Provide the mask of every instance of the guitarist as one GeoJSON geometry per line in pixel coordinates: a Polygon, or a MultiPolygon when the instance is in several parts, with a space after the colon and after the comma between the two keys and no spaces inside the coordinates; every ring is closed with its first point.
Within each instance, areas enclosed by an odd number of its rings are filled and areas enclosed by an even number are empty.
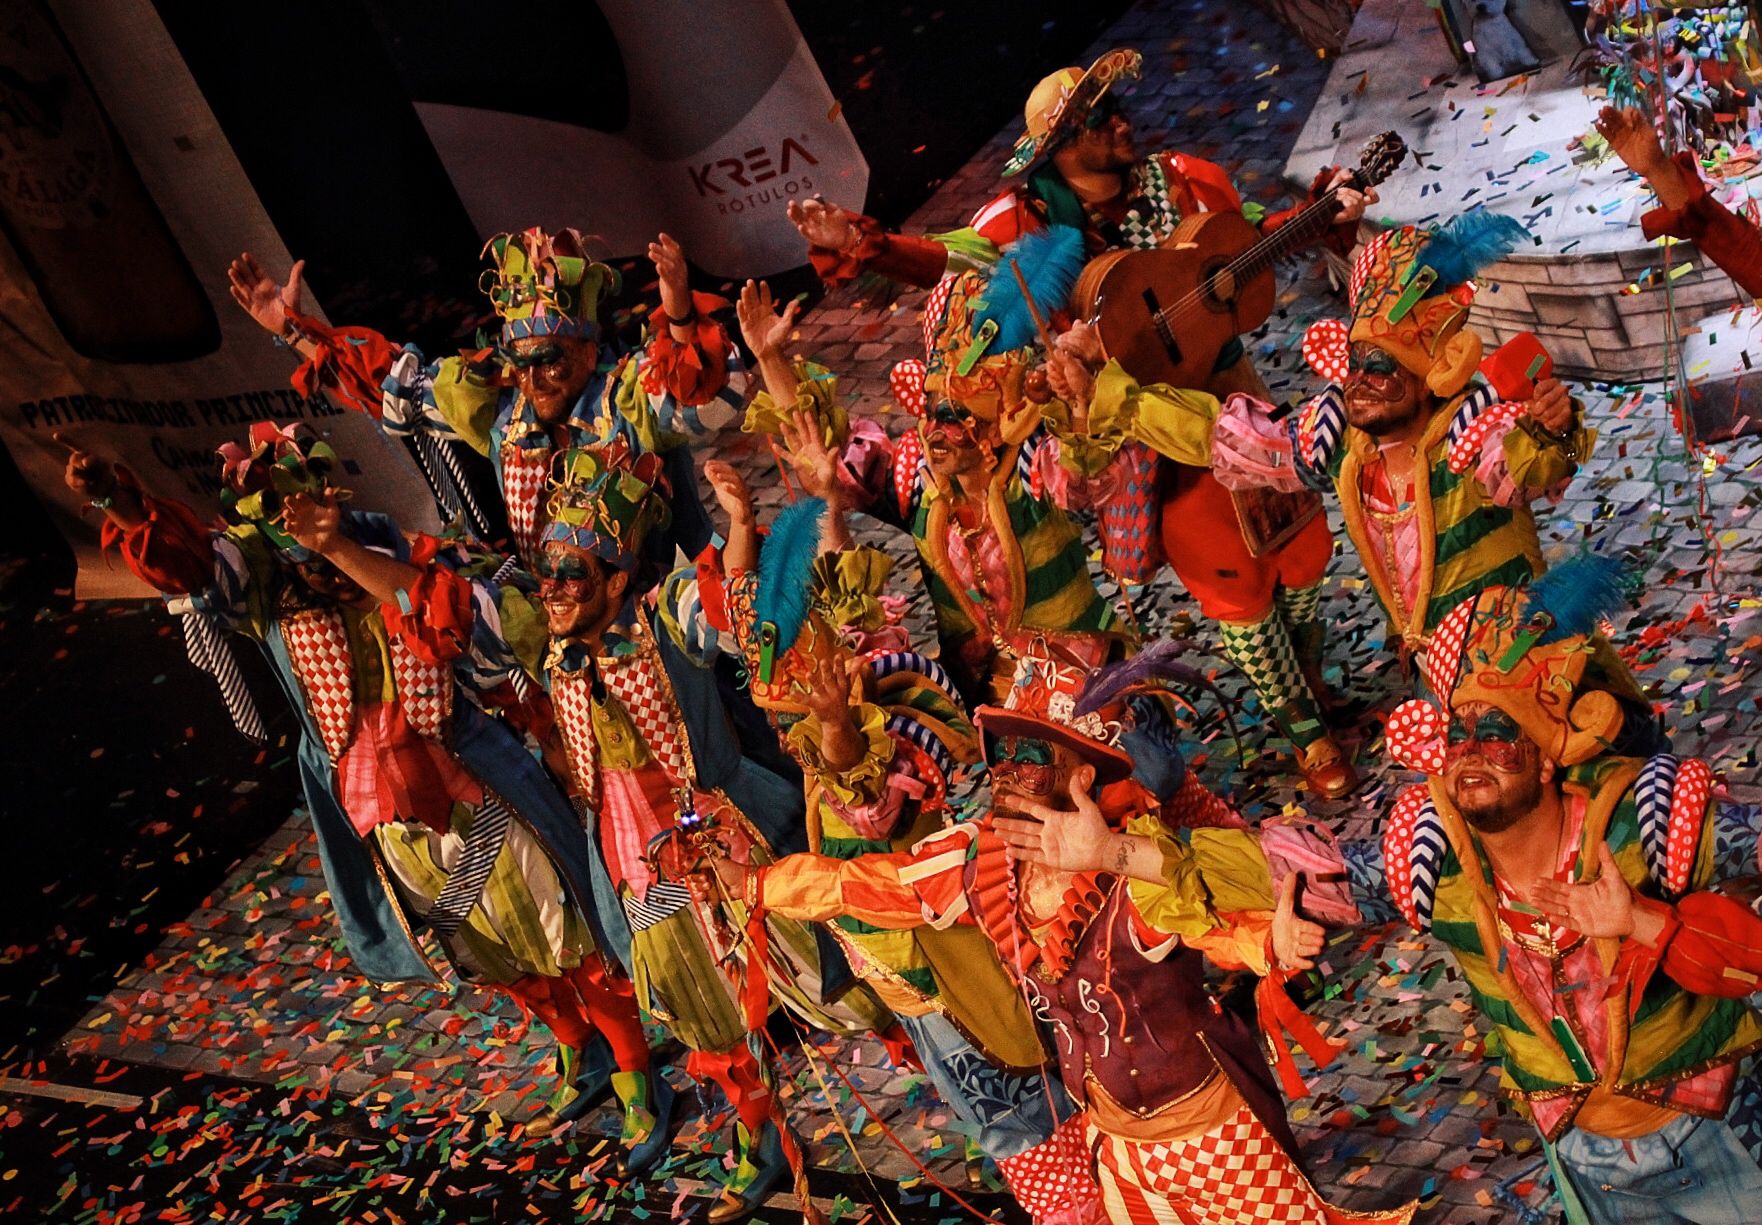
{"type": "MultiPolygon", "coordinates": [[[[1185,217],[1201,211],[1239,209],[1267,233],[1285,223],[1304,206],[1271,214],[1243,202],[1220,166],[1169,150],[1142,157],[1111,87],[1140,74],[1140,53],[1120,48],[1102,56],[1086,70],[1068,67],[1043,79],[1025,107],[1026,128],[1003,172],[1020,181],[976,214],[969,229],[936,239],[887,233],[874,221],[817,200],[789,204],[789,216],[809,242],[813,267],[829,285],[872,273],[919,286],[933,286],[949,272],[950,254],[1009,247],[1026,232],[1064,224],[1083,232],[1090,256],[1112,249],[1156,247],[1185,217]]],[[[1175,463],[1135,441],[1125,443],[1100,477],[1061,483],[1054,496],[1096,504],[1107,568],[1127,583],[1147,582],[1169,561],[1206,616],[1219,620],[1229,657],[1251,678],[1297,751],[1298,762],[1310,791],[1329,798],[1345,796],[1357,781],[1346,755],[1326,731],[1319,700],[1323,632],[1318,615],[1320,586],[1333,543],[1319,514],[1293,518],[1281,538],[1253,549],[1245,542],[1237,500],[1204,469],[1175,463]]],[[[1349,172],[1329,169],[1318,177],[1310,198],[1333,188],[1341,210],[1327,241],[1343,253],[1352,247],[1359,218],[1377,195],[1344,186],[1349,172]]],[[[1270,395],[1238,340],[1227,345],[1206,389],[1221,399],[1238,390],[1265,399],[1270,395]]],[[[1055,312],[1066,303],[1044,303],[1055,312]]]]}

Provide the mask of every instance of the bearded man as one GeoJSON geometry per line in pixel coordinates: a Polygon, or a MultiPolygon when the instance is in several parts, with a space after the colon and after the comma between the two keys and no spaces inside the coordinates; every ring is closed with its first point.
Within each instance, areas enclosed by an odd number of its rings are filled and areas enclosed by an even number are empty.
{"type": "Polygon", "coordinates": [[[1703,761],[1611,753],[1626,713],[1611,693],[1585,685],[1595,646],[1587,631],[1620,601],[1619,564],[1593,555],[1563,564],[1524,590],[1495,585],[1463,602],[1437,626],[1425,665],[1436,702],[1411,700],[1391,714],[1387,740],[1395,760],[1429,777],[1400,797],[1382,836],[1390,893],[1409,922],[1440,939],[1454,954],[1502,1052],[1501,1087],[1541,1131],[1572,1221],[1606,1225],[1641,1219],[1719,1225],[1753,1220],[1762,1195],[1762,1168],[1729,1123],[1742,1061],[1762,1047],[1762,1017],[1743,998],[1762,984],[1762,921],[1748,903],[1755,892],[1722,892],[1716,880],[1711,770],[1703,761]]]}

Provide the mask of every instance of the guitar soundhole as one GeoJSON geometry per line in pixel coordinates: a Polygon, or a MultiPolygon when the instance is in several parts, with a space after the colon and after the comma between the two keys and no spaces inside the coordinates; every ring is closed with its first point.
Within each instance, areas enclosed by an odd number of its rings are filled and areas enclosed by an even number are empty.
{"type": "Polygon", "coordinates": [[[1206,303],[1214,310],[1227,311],[1232,308],[1239,289],[1235,274],[1227,261],[1221,261],[1208,268],[1204,283],[1206,303]]]}

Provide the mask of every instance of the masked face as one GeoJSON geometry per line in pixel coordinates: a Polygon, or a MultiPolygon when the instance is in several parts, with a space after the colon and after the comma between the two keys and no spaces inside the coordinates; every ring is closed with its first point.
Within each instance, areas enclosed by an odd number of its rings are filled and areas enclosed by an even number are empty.
{"type": "Polygon", "coordinates": [[[1138,160],[1131,121],[1125,116],[1113,94],[1108,92],[1091,108],[1076,131],[1065,138],[1053,155],[1054,162],[1062,172],[1078,171],[1093,174],[1125,171],[1138,160]]]}
{"type": "Polygon", "coordinates": [[[1004,736],[999,738],[991,755],[989,768],[994,794],[1019,796],[1042,801],[1050,800],[1058,807],[1060,798],[1067,797],[1070,776],[1082,763],[1076,755],[1059,745],[1027,737],[1004,736]]]}
{"type": "Polygon", "coordinates": [[[1446,795],[1472,828],[1494,834],[1509,828],[1537,808],[1545,781],[1541,748],[1526,735],[1510,715],[1487,703],[1468,703],[1451,712],[1446,734],[1444,785],[1446,795]]]}
{"type": "Polygon", "coordinates": [[[538,419],[548,425],[564,422],[593,375],[597,364],[597,344],[583,337],[527,337],[513,342],[508,349],[509,361],[516,386],[532,405],[538,419]]]}
{"type": "Polygon", "coordinates": [[[314,556],[294,564],[295,573],[308,590],[323,600],[358,608],[371,608],[376,604],[359,585],[324,557],[314,556]]]}
{"type": "Polygon", "coordinates": [[[924,445],[926,460],[932,472],[940,479],[977,474],[987,468],[1003,442],[995,424],[978,419],[967,409],[948,401],[943,401],[932,406],[926,419],[920,423],[920,434],[924,445]]]}
{"type": "Polygon", "coordinates": [[[628,578],[592,554],[570,545],[554,541],[547,544],[537,563],[541,600],[545,610],[549,632],[555,638],[590,637],[604,630],[615,616],[628,578]]]}
{"type": "Polygon", "coordinates": [[[1347,420],[1353,426],[1375,437],[1391,433],[1411,423],[1424,407],[1429,397],[1422,379],[1402,366],[1391,354],[1369,342],[1352,343],[1347,377],[1343,389],[1347,420]]]}

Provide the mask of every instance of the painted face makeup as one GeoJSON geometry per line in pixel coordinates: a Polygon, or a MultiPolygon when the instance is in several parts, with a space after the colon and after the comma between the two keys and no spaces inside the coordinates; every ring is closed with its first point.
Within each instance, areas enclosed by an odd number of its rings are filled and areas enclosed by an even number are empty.
{"type": "Polygon", "coordinates": [[[1506,773],[1514,773],[1521,767],[1523,756],[1521,728],[1511,716],[1502,710],[1489,709],[1472,718],[1453,713],[1447,727],[1445,753],[1447,763],[1453,763],[1475,752],[1492,767],[1506,773]]]}
{"type": "Polygon", "coordinates": [[[994,785],[1005,785],[1021,794],[1039,796],[1051,794],[1055,780],[1056,766],[1053,748],[1045,742],[1026,738],[1008,737],[1000,742],[990,769],[994,785]]]}

